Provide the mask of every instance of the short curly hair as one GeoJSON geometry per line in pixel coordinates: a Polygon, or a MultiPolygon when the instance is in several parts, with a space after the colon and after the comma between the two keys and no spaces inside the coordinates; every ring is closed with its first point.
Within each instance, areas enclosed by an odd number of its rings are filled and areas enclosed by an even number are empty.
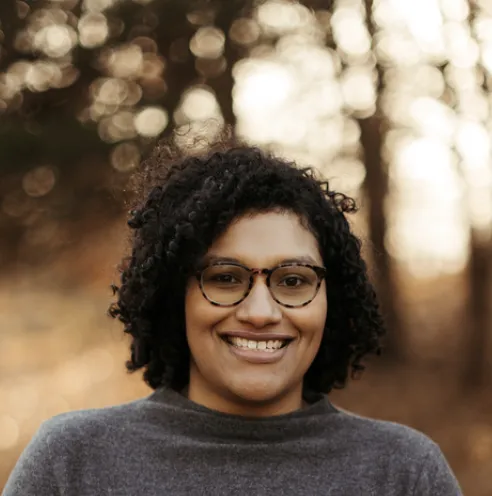
{"type": "Polygon", "coordinates": [[[304,391],[324,393],[345,386],[350,372],[352,376],[364,370],[362,359],[369,354],[381,354],[381,342],[385,331],[375,292],[368,278],[366,264],[361,256],[361,242],[351,231],[346,214],[356,211],[355,201],[346,195],[330,190],[328,182],[322,179],[313,168],[304,168],[253,147],[238,145],[169,161],[163,146],[157,146],[154,153],[142,163],[144,172],[140,196],[128,222],[133,230],[131,256],[125,258],[121,266],[121,283],[119,287],[113,285],[117,301],[110,306],[109,314],[124,323],[124,331],[132,337],[130,358],[126,364],[128,371],[144,370],[144,380],[153,389],[166,386],[179,391],[188,385],[189,377],[190,352],[186,339],[184,309],[186,284],[211,244],[238,217],[252,212],[286,211],[297,214],[304,224],[316,237],[327,272],[326,283],[329,308],[320,349],[304,378],[304,391]]]}

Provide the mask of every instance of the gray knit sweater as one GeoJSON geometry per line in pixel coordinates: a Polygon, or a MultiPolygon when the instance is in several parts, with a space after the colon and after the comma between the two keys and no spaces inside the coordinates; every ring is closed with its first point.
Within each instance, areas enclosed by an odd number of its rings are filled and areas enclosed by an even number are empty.
{"type": "Polygon", "coordinates": [[[2,495],[7,496],[88,496],[107,495],[120,496],[261,495],[404,496],[456,496],[462,494],[454,477],[438,446],[423,434],[398,424],[367,419],[338,410],[325,397],[321,397],[305,409],[277,417],[254,419],[219,413],[196,404],[171,390],[161,389],[146,398],[115,407],[66,413],[55,417],[43,424],[21,456],[10,477],[2,495]]]}

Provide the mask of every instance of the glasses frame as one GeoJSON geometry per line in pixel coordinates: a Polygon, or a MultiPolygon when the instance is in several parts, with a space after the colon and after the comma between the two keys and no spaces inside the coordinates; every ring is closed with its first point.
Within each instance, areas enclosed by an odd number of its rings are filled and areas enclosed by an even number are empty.
{"type": "Polygon", "coordinates": [[[201,292],[205,299],[215,306],[222,307],[233,307],[238,305],[248,297],[255,283],[255,275],[266,275],[266,284],[270,294],[274,301],[280,305],[287,308],[300,308],[306,306],[314,300],[317,295],[322,282],[326,275],[326,268],[306,263],[282,263],[270,269],[266,268],[251,268],[236,262],[220,261],[209,264],[197,271],[195,275],[198,281],[201,292]],[[317,279],[317,284],[314,294],[311,299],[298,305],[293,305],[282,303],[276,298],[271,289],[270,282],[272,273],[276,270],[284,267],[306,267],[311,269],[316,273],[317,279]],[[234,303],[226,304],[222,304],[215,301],[208,297],[203,287],[203,274],[209,267],[220,266],[226,266],[224,265],[239,267],[244,269],[250,274],[248,287],[243,297],[234,303]]]}

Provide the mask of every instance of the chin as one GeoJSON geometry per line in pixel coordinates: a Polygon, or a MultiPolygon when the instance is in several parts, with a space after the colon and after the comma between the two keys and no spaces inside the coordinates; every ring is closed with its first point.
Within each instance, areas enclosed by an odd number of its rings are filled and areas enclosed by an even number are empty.
{"type": "Polygon", "coordinates": [[[251,404],[252,407],[256,403],[260,405],[267,403],[273,403],[287,394],[288,394],[285,389],[279,385],[270,384],[264,381],[247,381],[247,383],[229,385],[228,388],[230,392],[242,402],[251,404]]]}

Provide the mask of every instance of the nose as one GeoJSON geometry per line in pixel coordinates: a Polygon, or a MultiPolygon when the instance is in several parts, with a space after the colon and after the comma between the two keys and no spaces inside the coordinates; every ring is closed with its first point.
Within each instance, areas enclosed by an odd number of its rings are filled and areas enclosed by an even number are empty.
{"type": "Polygon", "coordinates": [[[257,328],[265,327],[265,326],[278,323],[282,318],[282,312],[279,305],[273,299],[267,286],[265,281],[258,277],[251,291],[244,301],[239,304],[236,311],[236,316],[239,321],[246,322],[257,328]]]}

